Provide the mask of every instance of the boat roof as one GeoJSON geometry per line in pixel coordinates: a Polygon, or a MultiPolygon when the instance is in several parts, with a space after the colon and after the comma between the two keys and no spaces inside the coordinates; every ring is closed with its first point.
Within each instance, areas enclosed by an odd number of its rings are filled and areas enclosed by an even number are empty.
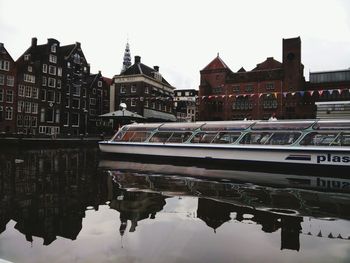
{"type": "Polygon", "coordinates": [[[205,121],[195,122],[151,123],[135,123],[124,126],[124,129],[136,131],[149,131],[157,129],[161,131],[193,131],[199,129],[206,131],[229,130],[244,130],[250,128],[253,130],[303,130],[312,127],[315,129],[326,129],[330,130],[335,129],[350,130],[350,120],[338,119],[324,119],[320,120],[316,119],[305,119],[301,120],[272,120],[274,121],[266,120],[228,121],[205,121]]]}

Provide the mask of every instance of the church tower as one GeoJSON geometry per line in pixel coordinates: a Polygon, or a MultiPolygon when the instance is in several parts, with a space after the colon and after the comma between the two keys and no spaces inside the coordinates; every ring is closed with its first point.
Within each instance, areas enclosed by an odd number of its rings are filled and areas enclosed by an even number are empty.
{"type": "Polygon", "coordinates": [[[129,45],[129,43],[127,42],[124,54],[123,63],[123,64],[121,72],[122,73],[129,67],[131,66],[131,55],[129,45]]]}

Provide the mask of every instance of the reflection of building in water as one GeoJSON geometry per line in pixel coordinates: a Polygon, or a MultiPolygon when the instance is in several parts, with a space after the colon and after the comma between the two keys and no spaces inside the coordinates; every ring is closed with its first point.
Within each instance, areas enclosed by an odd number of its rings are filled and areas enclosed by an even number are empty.
{"type": "Polygon", "coordinates": [[[209,199],[199,198],[198,201],[197,217],[201,219],[210,227],[214,229],[214,231],[226,222],[233,220],[241,222],[245,220],[251,221],[261,225],[264,232],[271,233],[276,231],[281,228],[281,249],[288,249],[299,250],[300,248],[299,236],[301,228],[302,217],[299,217],[277,214],[266,211],[261,211],[250,208],[233,205],[228,203],[224,203],[209,199]],[[235,218],[231,218],[231,213],[236,213],[235,218]],[[245,217],[245,215],[249,215],[249,217],[245,217]]]}
{"type": "MultiPolygon", "coordinates": [[[[146,218],[155,219],[156,213],[162,210],[165,204],[165,197],[158,193],[154,193],[137,191],[127,191],[114,186],[113,191],[113,199],[111,200],[110,207],[120,212],[120,219],[121,223],[119,231],[123,236],[127,227],[127,221],[130,220],[131,224],[129,231],[130,233],[135,231],[139,221],[146,219],[146,218]]],[[[145,187],[149,184],[144,179],[144,177],[126,177],[120,174],[119,179],[123,178],[123,182],[128,185],[129,188],[136,187],[145,187]]]]}
{"type": "MultiPolygon", "coordinates": [[[[308,191],[301,189],[284,189],[229,182],[202,180],[186,177],[170,176],[166,175],[158,176],[109,171],[113,175],[113,180],[118,186],[119,193],[114,193],[115,197],[119,195],[119,199],[115,200],[114,207],[118,204],[117,210],[121,212],[121,234],[123,234],[126,227],[125,218],[130,220],[148,217],[151,213],[149,208],[153,202],[163,202],[162,196],[173,197],[182,195],[199,197],[198,202],[197,217],[201,219],[215,231],[225,223],[232,220],[243,223],[248,222],[254,222],[262,226],[262,232],[271,233],[281,230],[281,249],[287,249],[300,250],[299,235],[303,233],[301,224],[305,216],[318,217],[336,217],[346,219],[350,218],[348,211],[350,211],[350,200],[348,196],[340,194],[335,195],[324,192],[308,191]],[[146,210],[147,214],[141,214],[146,210]]],[[[160,203],[156,211],[160,211],[164,204],[160,203]]],[[[342,236],[338,233],[332,233],[328,236],[342,236]]]]}
{"type": "MultiPolygon", "coordinates": [[[[26,236],[27,241],[33,241],[33,236],[42,237],[46,246],[56,239],[56,236],[72,239],[76,238],[82,227],[82,219],[85,215],[86,206],[93,206],[97,211],[99,204],[106,202],[105,182],[103,182],[103,178],[96,173],[96,166],[97,150],[88,148],[86,149],[70,149],[66,150],[58,149],[53,149],[26,151],[19,154],[20,158],[5,174],[0,175],[2,177],[8,178],[11,182],[10,190],[5,191],[6,194],[1,194],[0,224],[0,230],[6,226],[6,218],[12,219],[17,222],[15,228],[26,236]],[[3,204],[4,200],[11,200],[3,214],[2,211],[6,206],[3,204]],[[5,218],[5,225],[2,225],[3,218],[5,218]]],[[[6,154],[5,160],[12,158],[9,154],[6,154]]],[[[1,186],[1,193],[4,193],[3,186],[1,186]]],[[[0,164],[3,165],[3,159],[0,164]]]]}

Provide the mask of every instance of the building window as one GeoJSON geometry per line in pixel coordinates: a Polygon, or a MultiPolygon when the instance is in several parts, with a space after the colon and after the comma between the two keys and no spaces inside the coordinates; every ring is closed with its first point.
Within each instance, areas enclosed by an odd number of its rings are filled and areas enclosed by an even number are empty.
{"type": "Polygon", "coordinates": [[[32,72],[32,66],[28,66],[28,72],[32,72]]]}
{"type": "Polygon", "coordinates": [[[47,97],[46,98],[48,102],[54,102],[55,100],[54,95],[54,91],[52,90],[47,90],[47,96],[46,94],[47,97]]]}
{"type": "Polygon", "coordinates": [[[147,86],[146,85],[144,93],[145,92],[147,95],[149,92],[149,87],[147,86]]]}
{"type": "Polygon", "coordinates": [[[98,87],[102,87],[102,81],[98,81],[98,87]]]}
{"type": "Polygon", "coordinates": [[[25,61],[29,61],[30,57],[30,54],[26,54],[25,56],[24,54],[24,59],[25,61]]]}
{"type": "Polygon", "coordinates": [[[40,116],[40,120],[41,122],[45,122],[45,110],[43,107],[41,110],[40,116]]]}
{"type": "Polygon", "coordinates": [[[31,118],[31,127],[37,127],[37,117],[33,116],[31,118]]]}
{"type": "Polygon", "coordinates": [[[25,86],[25,97],[30,98],[31,96],[32,90],[30,86],[25,86]]]}
{"type": "Polygon", "coordinates": [[[5,120],[12,120],[13,116],[13,107],[6,107],[5,110],[5,120]]]}
{"type": "Polygon", "coordinates": [[[23,125],[23,116],[21,115],[17,115],[17,126],[22,127],[23,125]]]}
{"type": "Polygon", "coordinates": [[[94,87],[92,91],[95,96],[96,93],[96,89],[94,87]]]}
{"type": "Polygon", "coordinates": [[[31,112],[34,114],[37,114],[38,112],[38,104],[36,103],[32,103],[31,107],[32,106],[31,112]]]}
{"type": "Polygon", "coordinates": [[[32,92],[32,97],[36,99],[38,99],[39,91],[38,93],[38,88],[33,87],[32,92]]]}
{"type": "Polygon", "coordinates": [[[218,94],[222,93],[222,87],[215,87],[217,88],[213,88],[213,92],[214,94],[218,94]]]}
{"type": "Polygon", "coordinates": [[[74,98],[73,97],[72,104],[72,108],[74,108],[79,109],[80,107],[80,99],[74,98]]]}
{"type": "Polygon", "coordinates": [[[9,61],[5,60],[0,60],[0,70],[2,70],[9,71],[10,63],[9,61]]]}
{"type": "Polygon", "coordinates": [[[28,74],[24,74],[24,81],[27,82],[31,83],[35,83],[35,76],[33,75],[28,74]]]}
{"type": "Polygon", "coordinates": [[[232,87],[233,94],[234,93],[239,93],[240,91],[240,86],[238,85],[236,85],[232,87]]]}
{"type": "Polygon", "coordinates": [[[49,58],[49,62],[53,63],[57,63],[57,57],[55,55],[51,55],[50,53],[49,58]]]}
{"type": "Polygon", "coordinates": [[[56,75],[56,66],[49,65],[49,74],[52,75],[56,75]]]}
{"type": "Polygon", "coordinates": [[[14,85],[14,76],[7,76],[7,86],[13,87],[14,85]]]}
{"type": "Polygon", "coordinates": [[[252,92],[253,90],[253,85],[249,84],[245,86],[245,91],[248,92],[252,92]]]}
{"type": "Polygon", "coordinates": [[[23,112],[24,110],[24,101],[18,101],[18,107],[17,112],[23,112]]]}
{"type": "Polygon", "coordinates": [[[62,69],[63,68],[59,67],[57,69],[57,76],[62,76],[62,69]]]}
{"type": "Polygon", "coordinates": [[[25,104],[24,109],[26,114],[27,113],[31,113],[31,103],[26,101],[25,104]]]}
{"type": "Polygon", "coordinates": [[[131,99],[131,106],[136,106],[136,100],[135,99],[131,99]]]}
{"type": "Polygon", "coordinates": [[[47,73],[47,64],[43,64],[42,67],[42,71],[43,73],[47,73]]]}
{"type": "Polygon", "coordinates": [[[71,122],[72,126],[79,126],[79,114],[75,113],[72,113],[71,116],[71,122]]]}
{"type": "Polygon", "coordinates": [[[47,84],[47,79],[44,75],[42,78],[42,86],[46,86],[47,84]]]}
{"type": "Polygon", "coordinates": [[[152,102],[152,109],[155,109],[156,107],[156,106],[155,102],[152,102]]]}
{"type": "Polygon", "coordinates": [[[0,75],[0,85],[4,85],[5,81],[5,75],[1,74],[0,75]]]}
{"type": "Polygon", "coordinates": [[[23,85],[19,85],[18,88],[18,96],[20,97],[24,97],[25,87],[23,85]]]}
{"type": "Polygon", "coordinates": [[[47,108],[46,111],[45,118],[47,122],[53,122],[54,120],[54,110],[51,108],[47,108]]]}
{"type": "Polygon", "coordinates": [[[125,86],[121,86],[120,89],[120,93],[126,93],[126,89],[125,86]]]}
{"type": "Polygon", "coordinates": [[[7,90],[6,93],[6,102],[9,103],[13,103],[13,91],[11,90],[7,90]]]}
{"type": "Polygon", "coordinates": [[[131,85],[131,93],[136,93],[136,85],[131,85]]]}
{"type": "Polygon", "coordinates": [[[55,122],[58,123],[60,122],[60,110],[58,109],[56,109],[55,114],[55,122]]]}
{"type": "Polygon", "coordinates": [[[56,79],[49,77],[48,80],[48,85],[49,87],[53,87],[53,89],[56,85],[56,79]]]}
{"type": "Polygon", "coordinates": [[[185,96],[189,96],[190,95],[189,92],[186,91],[185,94],[185,96]]]}
{"type": "Polygon", "coordinates": [[[148,108],[149,107],[149,103],[147,99],[144,104],[145,105],[143,106],[148,108]]]}
{"type": "Polygon", "coordinates": [[[61,80],[57,80],[57,88],[60,89],[61,89],[61,80]]]}
{"type": "Polygon", "coordinates": [[[56,103],[59,103],[60,105],[61,101],[61,94],[62,93],[58,92],[56,94],[56,103]]]}
{"type": "Polygon", "coordinates": [[[90,98],[90,104],[92,105],[96,105],[96,99],[94,98],[90,98]]]}
{"type": "Polygon", "coordinates": [[[0,89],[0,102],[3,102],[4,98],[4,90],[2,89],[0,89]]]}
{"type": "Polygon", "coordinates": [[[24,125],[25,127],[29,127],[30,123],[29,118],[31,117],[27,115],[25,116],[24,117],[24,125]]]}
{"type": "Polygon", "coordinates": [[[64,126],[68,126],[69,124],[69,112],[64,112],[63,120],[63,124],[64,126]]]}
{"type": "Polygon", "coordinates": [[[90,109],[90,115],[96,115],[96,109],[90,109]]]}
{"type": "Polygon", "coordinates": [[[80,55],[76,53],[73,55],[73,62],[77,64],[80,64],[80,55]]]}
{"type": "Polygon", "coordinates": [[[266,83],[266,89],[267,91],[271,91],[275,90],[274,83],[266,83]]]}
{"type": "Polygon", "coordinates": [[[43,88],[40,92],[40,98],[42,101],[46,101],[46,90],[44,89],[43,88]]]}

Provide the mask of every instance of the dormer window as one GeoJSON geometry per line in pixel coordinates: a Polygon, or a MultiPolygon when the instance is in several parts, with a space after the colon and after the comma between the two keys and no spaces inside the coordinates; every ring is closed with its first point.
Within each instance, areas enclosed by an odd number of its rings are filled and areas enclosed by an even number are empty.
{"type": "Polygon", "coordinates": [[[158,72],[154,72],[154,78],[159,81],[162,81],[162,75],[158,72]]]}
{"type": "Polygon", "coordinates": [[[56,53],[56,46],[58,45],[54,44],[51,46],[51,51],[52,53],[56,53]]]}
{"type": "Polygon", "coordinates": [[[76,53],[73,55],[73,59],[74,63],[79,64],[80,64],[80,55],[76,53]]]}
{"type": "Polygon", "coordinates": [[[98,81],[98,87],[102,87],[102,81],[98,81]]]}
{"type": "Polygon", "coordinates": [[[28,54],[26,55],[24,55],[24,60],[27,61],[30,59],[30,55],[28,54]]]}

